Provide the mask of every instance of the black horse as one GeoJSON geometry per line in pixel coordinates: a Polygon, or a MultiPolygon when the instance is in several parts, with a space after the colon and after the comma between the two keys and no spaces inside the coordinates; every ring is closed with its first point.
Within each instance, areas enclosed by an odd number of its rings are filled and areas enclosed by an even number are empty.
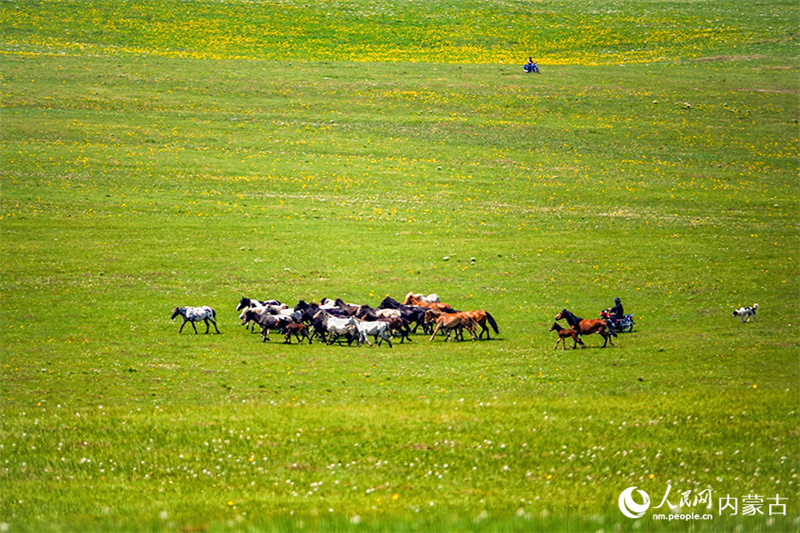
{"type": "Polygon", "coordinates": [[[268,305],[276,305],[280,306],[281,302],[274,300],[262,301],[254,299],[243,297],[237,306],[236,310],[239,311],[254,306],[260,307],[268,305]]]}

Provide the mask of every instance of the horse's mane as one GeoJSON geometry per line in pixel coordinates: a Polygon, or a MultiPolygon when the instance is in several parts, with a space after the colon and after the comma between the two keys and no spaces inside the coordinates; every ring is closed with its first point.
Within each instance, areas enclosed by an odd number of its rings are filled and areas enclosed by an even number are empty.
{"type": "Polygon", "coordinates": [[[575,326],[583,320],[582,318],[577,316],[566,309],[563,309],[560,313],[562,317],[566,319],[571,326],[575,326]]]}
{"type": "Polygon", "coordinates": [[[388,296],[383,299],[383,300],[379,306],[379,308],[383,308],[398,309],[403,305],[392,298],[388,296]]]}

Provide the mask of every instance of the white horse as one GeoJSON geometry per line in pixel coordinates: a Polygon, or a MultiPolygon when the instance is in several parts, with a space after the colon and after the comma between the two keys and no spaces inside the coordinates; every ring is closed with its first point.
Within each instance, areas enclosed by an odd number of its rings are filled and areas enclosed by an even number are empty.
{"type": "Polygon", "coordinates": [[[330,345],[342,335],[348,336],[352,339],[354,337],[358,337],[358,330],[355,318],[339,318],[332,316],[323,310],[320,310],[313,318],[322,318],[325,328],[329,335],[328,344],[330,345]]]}
{"type": "Polygon", "coordinates": [[[206,306],[200,307],[178,307],[174,308],[170,319],[174,319],[179,315],[183,317],[183,322],[179,331],[179,335],[181,333],[183,328],[188,321],[192,326],[196,334],[198,333],[194,323],[200,321],[204,321],[206,325],[206,334],[209,334],[209,321],[213,324],[217,333],[220,333],[217,327],[216,320],[216,314],[213,308],[206,306]]]}
{"type": "Polygon", "coordinates": [[[374,311],[376,318],[402,318],[402,314],[401,310],[397,309],[377,309],[374,311]]]}
{"type": "Polygon", "coordinates": [[[363,321],[360,320],[356,321],[359,337],[359,345],[365,342],[370,346],[373,344],[369,341],[369,336],[373,336],[380,347],[382,341],[385,340],[391,349],[392,345],[389,334],[389,325],[387,322],[379,321],[363,321]]]}
{"type": "Polygon", "coordinates": [[[269,310],[274,314],[280,317],[286,318],[296,323],[302,320],[303,313],[292,308],[286,307],[284,306],[280,308],[273,307],[269,310]]]}
{"type": "Polygon", "coordinates": [[[410,297],[412,296],[421,301],[427,303],[439,303],[440,301],[439,295],[434,293],[427,295],[425,295],[418,293],[409,292],[406,296],[405,302],[407,303],[410,301],[410,297]]]}
{"type": "Polygon", "coordinates": [[[320,302],[318,307],[322,310],[329,310],[337,307],[336,303],[335,305],[335,300],[332,300],[327,298],[323,298],[320,302]]]}
{"type": "Polygon", "coordinates": [[[279,301],[275,300],[261,301],[254,299],[243,297],[237,306],[236,310],[239,311],[252,306],[277,305],[282,305],[279,301]]]}

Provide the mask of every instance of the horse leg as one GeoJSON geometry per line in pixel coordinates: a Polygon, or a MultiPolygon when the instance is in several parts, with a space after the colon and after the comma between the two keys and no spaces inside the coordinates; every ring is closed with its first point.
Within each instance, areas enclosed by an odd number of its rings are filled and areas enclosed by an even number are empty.
{"type": "Polygon", "coordinates": [[[203,320],[205,324],[207,329],[206,330],[205,334],[208,334],[210,329],[209,321],[207,318],[203,320]]]}
{"type": "Polygon", "coordinates": [[[216,333],[220,333],[218,329],[217,324],[214,318],[210,318],[209,320],[211,321],[215,328],[216,333]]]}
{"type": "Polygon", "coordinates": [[[365,342],[371,347],[373,346],[372,342],[369,340],[368,335],[364,334],[360,334],[358,344],[359,346],[365,342]]]}
{"type": "Polygon", "coordinates": [[[562,340],[563,339],[559,338],[554,346],[553,350],[557,349],[557,348],[559,344],[562,340]]]}
{"type": "Polygon", "coordinates": [[[431,337],[429,340],[429,342],[433,340],[438,332],[440,328],[440,324],[437,323],[436,328],[435,328],[431,337]]]}
{"type": "Polygon", "coordinates": [[[184,319],[183,322],[179,330],[179,334],[183,332],[182,331],[187,321],[184,317],[184,319]]]}
{"type": "Polygon", "coordinates": [[[190,321],[191,324],[195,332],[196,335],[198,333],[194,321],[190,321]]]}
{"type": "Polygon", "coordinates": [[[603,331],[598,331],[598,332],[604,339],[604,343],[601,348],[605,348],[610,340],[610,336],[607,332],[603,331]]]}

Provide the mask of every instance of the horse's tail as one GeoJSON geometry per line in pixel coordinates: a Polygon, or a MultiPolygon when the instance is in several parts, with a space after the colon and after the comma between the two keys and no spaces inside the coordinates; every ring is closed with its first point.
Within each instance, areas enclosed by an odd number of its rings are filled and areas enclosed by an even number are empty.
{"type": "Polygon", "coordinates": [[[499,335],[499,330],[498,326],[496,322],[490,313],[486,312],[486,317],[489,323],[492,327],[495,333],[499,335]]]}

